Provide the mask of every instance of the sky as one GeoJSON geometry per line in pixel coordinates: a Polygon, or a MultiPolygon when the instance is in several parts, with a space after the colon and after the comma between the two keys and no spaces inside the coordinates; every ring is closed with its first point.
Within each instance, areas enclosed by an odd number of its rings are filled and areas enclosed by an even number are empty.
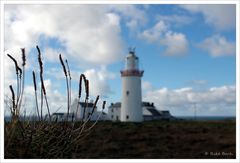
{"type": "MultiPolygon", "coordinates": [[[[31,115],[35,112],[34,92],[32,78],[32,70],[36,71],[39,82],[39,65],[38,67],[36,44],[40,47],[43,56],[44,70],[44,78],[51,111],[54,112],[60,108],[59,111],[66,112],[67,96],[65,78],[58,57],[61,52],[63,58],[68,60],[72,76],[72,87],[73,99],[77,97],[79,76],[83,72],[90,81],[90,91],[91,99],[95,99],[100,94],[100,104],[104,99],[109,104],[121,101],[121,82],[120,71],[124,66],[124,59],[128,53],[129,47],[136,47],[135,51],[140,60],[139,68],[145,71],[142,80],[142,95],[143,101],[153,102],[158,110],[169,110],[173,116],[194,116],[194,104],[196,104],[198,116],[235,116],[236,106],[236,14],[235,5],[165,5],[161,4],[153,5],[130,4],[104,5],[15,5],[7,4],[4,10],[4,28],[5,33],[4,46],[4,72],[5,98],[10,97],[9,84],[13,85],[16,90],[16,84],[13,64],[6,54],[11,54],[21,63],[21,48],[25,48],[27,57],[25,94],[22,107],[31,115]]],[[[5,108],[5,114],[9,110],[5,108]]]]}

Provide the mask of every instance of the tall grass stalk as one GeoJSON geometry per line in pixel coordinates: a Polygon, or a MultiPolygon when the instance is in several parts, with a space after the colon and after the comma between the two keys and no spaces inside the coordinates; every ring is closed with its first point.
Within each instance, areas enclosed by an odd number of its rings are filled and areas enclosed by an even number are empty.
{"type": "Polygon", "coordinates": [[[44,76],[40,75],[41,85],[42,85],[42,89],[46,104],[47,109],[50,122],[51,122],[51,115],[48,103],[46,91],[44,83],[43,77],[44,76]]]}
{"type": "MultiPolygon", "coordinates": [[[[69,105],[71,105],[71,78],[72,80],[71,76],[70,69],[67,59],[65,61],[67,66],[67,70],[69,78],[69,105]]],[[[73,118],[72,116],[72,120],[73,122],[73,118]]],[[[71,115],[74,116],[74,115],[75,114],[71,115]]]]}
{"type": "Polygon", "coordinates": [[[20,78],[20,91],[19,100],[18,109],[19,107],[18,111],[20,111],[21,106],[24,92],[24,88],[25,76],[25,71],[26,59],[25,48],[23,48],[21,49],[22,53],[22,78],[20,78]]]}
{"type": "Polygon", "coordinates": [[[19,100],[21,88],[20,82],[21,80],[22,71],[20,67],[19,67],[17,62],[16,59],[9,54],[6,55],[14,62],[16,75],[17,83],[17,96],[16,100],[17,98],[16,107],[17,108],[19,100]]]}
{"type": "Polygon", "coordinates": [[[17,97],[17,104],[18,106],[20,96],[21,88],[20,84],[21,86],[21,84],[23,72],[21,68],[19,67],[18,66],[19,76],[19,80],[16,82],[18,82],[17,87],[17,92],[18,90],[17,97]]]}
{"type": "Polygon", "coordinates": [[[77,104],[76,113],[76,117],[77,117],[80,105],[81,94],[82,90],[82,82],[83,78],[85,78],[84,74],[81,74],[79,80],[79,88],[78,95],[77,104]]]}
{"type": "Polygon", "coordinates": [[[67,101],[67,118],[66,116],[67,120],[68,121],[70,106],[70,105],[69,101],[70,103],[69,98],[70,96],[69,91],[69,87],[68,76],[67,71],[65,65],[61,56],[61,54],[59,54],[59,58],[61,65],[62,65],[64,74],[66,79],[67,91],[67,98],[68,96],[67,101]]]}
{"type": "Polygon", "coordinates": [[[34,88],[35,96],[36,107],[38,118],[39,122],[40,120],[40,115],[39,111],[38,102],[37,89],[36,78],[34,70],[32,73],[33,79],[34,88]]]}
{"type": "Polygon", "coordinates": [[[107,101],[103,101],[101,114],[99,114],[98,118],[96,120],[93,125],[86,129],[84,132],[87,132],[91,130],[97,123],[102,115],[105,108],[106,102],[107,101]]]}
{"type": "Polygon", "coordinates": [[[85,102],[83,103],[85,103],[83,113],[82,123],[85,119],[85,116],[86,108],[88,108],[88,104],[89,94],[89,79],[88,81],[85,77],[84,79],[85,89],[85,94],[86,94],[85,98],[85,102]]]}
{"type": "Polygon", "coordinates": [[[91,130],[97,123],[102,115],[105,108],[106,102],[107,101],[103,101],[102,107],[102,111],[101,112],[93,124],[89,127],[85,129],[84,127],[86,126],[81,125],[79,128],[74,131],[74,132],[81,133],[72,141],[72,144],[74,144],[82,140],[88,135],[89,135],[91,130]],[[80,132],[79,131],[80,129],[80,132]]]}
{"type": "MultiPolygon", "coordinates": [[[[38,53],[38,60],[40,72],[40,79],[43,74],[43,66],[41,54],[40,48],[37,46],[39,45],[36,46],[38,53]]],[[[41,87],[40,92],[41,96],[40,94],[41,98],[40,103],[41,116],[40,114],[41,118],[41,122],[43,119],[43,114],[42,116],[43,110],[43,95],[42,84],[41,82],[41,87]]]]}
{"type": "Polygon", "coordinates": [[[41,56],[41,52],[38,46],[36,46],[38,53],[38,59],[40,71],[40,75],[41,87],[41,120],[43,120],[42,114],[43,108],[43,97],[44,97],[48,113],[48,116],[51,123],[51,115],[48,102],[47,95],[44,83],[43,74],[43,64],[41,56]]]}
{"type": "Polygon", "coordinates": [[[12,85],[9,86],[12,96],[12,106],[13,110],[12,108],[14,114],[16,114],[16,106],[15,99],[15,95],[12,85]]]}
{"type": "Polygon", "coordinates": [[[88,115],[86,122],[85,120],[81,127],[82,128],[80,132],[81,135],[83,131],[87,122],[90,120],[94,112],[94,111],[96,108],[97,103],[99,99],[99,97],[98,95],[95,101],[93,106],[92,111],[90,114],[91,115],[88,115]]]}

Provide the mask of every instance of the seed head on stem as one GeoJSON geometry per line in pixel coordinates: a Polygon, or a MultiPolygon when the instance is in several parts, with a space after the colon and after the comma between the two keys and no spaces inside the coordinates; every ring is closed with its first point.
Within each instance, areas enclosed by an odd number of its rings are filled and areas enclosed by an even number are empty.
{"type": "Polygon", "coordinates": [[[23,60],[22,66],[25,66],[26,64],[26,59],[25,48],[23,48],[21,49],[22,53],[22,62],[23,60]]]}
{"type": "Polygon", "coordinates": [[[9,54],[6,55],[14,62],[15,66],[16,73],[18,76],[18,73],[19,69],[20,69],[16,60],[16,59],[9,54]]]}
{"type": "Polygon", "coordinates": [[[35,72],[33,71],[32,73],[33,77],[34,89],[36,92],[37,90],[36,81],[35,72]]]}
{"type": "Polygon", "coordinates": [[[103,101],[102,107],[103,111],[105,109],[106,101],[103,101]]]}
{"type": "Polygon", "coordinates": [[[38,46],[36,46],[38,53],[38,59],[40,70],[40,74],[44,73],[43,72],[43,65],[41,57],[41,52],[38,46]]]}
{"type": "Polygon", "coordinates": [[[12,96],[12,100],[13,110],[15,110],[15,95],[12,85],[9,86],[12,96]]]}
{"type": "Polygon", "coordinates": [[[67,76],[67,73],[65,65],[61,56],[61,54],[59,54],[59,57],[61,65],[62,65],[65,76],[67,76]]]}

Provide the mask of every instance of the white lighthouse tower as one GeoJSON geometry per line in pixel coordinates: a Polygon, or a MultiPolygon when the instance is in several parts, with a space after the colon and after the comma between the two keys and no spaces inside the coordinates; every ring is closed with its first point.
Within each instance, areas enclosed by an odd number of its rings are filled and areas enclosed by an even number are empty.
{"type": "Polygon", "coordinates": [[[140,71],[138,67],[139,59],[135,54],[135,49],[130,49],[128,55],[125,60],[125,66],[124,70],[121,71],[122,85],[122,94],[121,115],[121,121],[138,122],[142,122],[143,120],[142,102],[141,85],[141,78],[143,74],[143,71],[140,71]]]}

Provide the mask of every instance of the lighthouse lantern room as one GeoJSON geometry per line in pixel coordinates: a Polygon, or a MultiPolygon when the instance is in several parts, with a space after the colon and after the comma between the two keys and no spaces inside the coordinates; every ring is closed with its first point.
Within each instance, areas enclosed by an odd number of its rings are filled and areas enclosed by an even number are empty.
{"type": "Polygon", "coordinates": [[[122,84],[122,95],[121,116],[121,121],[138,122],[142,122],[143,120],[142,102],[141,85],[141,78],[143,74],[144,71],[140,70],[138,65],[139,63],[139,59],[135,54],[135,49],[130,49],[125,61],[125,66],[124,70],[120,71],[121,72],[122,84]]]}

